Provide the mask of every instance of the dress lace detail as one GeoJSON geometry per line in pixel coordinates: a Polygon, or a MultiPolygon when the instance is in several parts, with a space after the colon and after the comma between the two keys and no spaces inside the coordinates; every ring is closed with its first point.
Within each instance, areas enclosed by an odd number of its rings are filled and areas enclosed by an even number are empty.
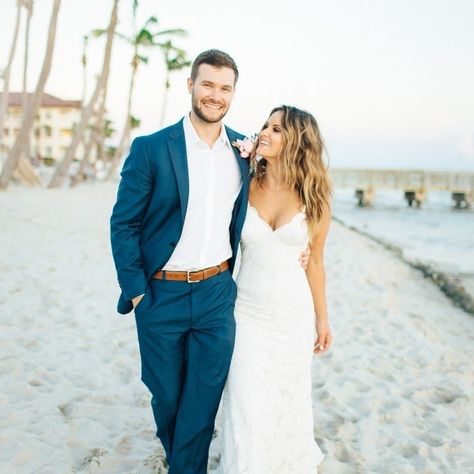
{"type": "Polygon", "coordinates": [[[305,273],[298,261],[299,254],[307,246],[308,236],[304,212],[299,212],[287,223],[274,230],[258,214],[257,210],[250,205],[241,238],[242,258],[239,274],[237,278],[238,294],[235,307],[236,339],[231,366],[223,397],[222,452],[218,474],[316,474],[318,464],[324,457],[314,439],[311,391],[311,366],[315,333],[313,301],[305,273]]]}

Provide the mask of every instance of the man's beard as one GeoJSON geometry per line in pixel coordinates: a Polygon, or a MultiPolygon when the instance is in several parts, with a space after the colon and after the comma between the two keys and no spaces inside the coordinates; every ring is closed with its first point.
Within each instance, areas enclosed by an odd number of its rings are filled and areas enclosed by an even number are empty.
{"type": "Polygon", "coordinates": [[[195,114],[203,121],[209,123],[216,123],[221,121],[226,114],[228,110],[229,109],[223,109],[222,113],[216,117],[210,117],[198,106],[197,101],[196,102],[193,96],[192,101],[192,108],[195,114]]]}

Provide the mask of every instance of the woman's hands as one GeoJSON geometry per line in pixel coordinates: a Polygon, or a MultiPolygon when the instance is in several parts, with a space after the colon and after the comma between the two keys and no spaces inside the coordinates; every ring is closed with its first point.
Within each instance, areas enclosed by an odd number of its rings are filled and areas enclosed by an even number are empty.
{"type": "Polygon", "coordinates": [[[301,252],[299,257],[298,260],[301,266],[304,270],[306,270],[309,260],[311,254],[311,250],[309,245],[308,245],[305,250],[301,252]]]}
{"type": "Polygon", "coordinates": [[[320,320],[316,319],[316,324],[317,338],[314,344],[313,352],[316,354],[327,352],[332,343],[332,336],[327,319],[320,320]]]}

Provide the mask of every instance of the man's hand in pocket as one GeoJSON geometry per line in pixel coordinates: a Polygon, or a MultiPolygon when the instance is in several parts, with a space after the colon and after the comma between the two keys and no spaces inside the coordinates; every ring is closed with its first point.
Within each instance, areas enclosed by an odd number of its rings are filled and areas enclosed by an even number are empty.
{"type": "Polygon", "coordinates": [[[133,308],[135,309],[140,302],[144,295],[145,294],[142,294],[137,296],[132,299],[133,308]]]}

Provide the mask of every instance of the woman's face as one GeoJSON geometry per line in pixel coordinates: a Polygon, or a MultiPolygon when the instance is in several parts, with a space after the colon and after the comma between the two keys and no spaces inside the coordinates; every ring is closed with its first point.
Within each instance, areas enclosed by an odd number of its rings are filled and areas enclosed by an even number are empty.
{"type": "Polygon", "coordinates": [[[282,147],[282,128],[281,121],[283,114],[280,110],[272,114],[259,133],[259,142],[256,153],[266,159],[278,158],[282,147]]]}

